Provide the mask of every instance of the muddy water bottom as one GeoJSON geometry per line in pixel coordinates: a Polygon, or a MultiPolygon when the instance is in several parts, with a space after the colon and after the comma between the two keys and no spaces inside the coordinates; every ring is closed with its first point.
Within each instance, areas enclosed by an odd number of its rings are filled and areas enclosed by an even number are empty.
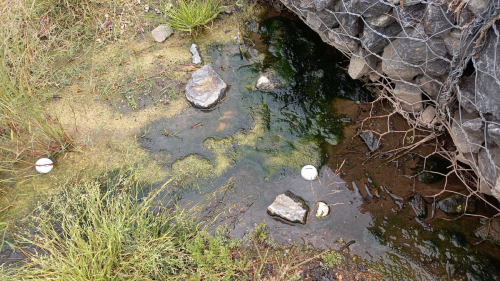
{"type": "MultiPolygon", "coordinates": [[[[179,115],[151,123],[141,130],[148,133],[136,135],[142,145],[156,157],[162,154],[167,160],[163,165],[179,187],[180,204],[187,206],[204,195],[230,182],[233,187],[230,195],[221,202],[225,206],[239,205],[239,214],[230,221],[231,235],[241,238],[248,229],[265,220],[274,239],[281,242],[305,244],[310,246],[338,248],[352,240],[356,242],[349,247],[349,253],[363,258],[368,266],[395,280],[428,280],[452,277],[456,279],[465,278],[472,280],[500,280],[499,248],[489,242],[474,245],[479,241],[472,233],[478,226],[478,219],[467,217],[453,222],[442,220],[444,214],[436,213],[436,219],[424,221],[429,228],[418,223],[407,199],[417,191],[427,195],[434,194],[443,189],[443,181],[430,185],[423,184],[410,177],[417,160],[414,155],[408,155],[393,163],[384,164],[382,159],[367,161],[368,148],[356,135],[360,121],[367,112],[374,112],[369,104],[354,102],[369,100],[369,90],[362,87],[362,82],[349,80],[341,66],[342,56],[321,42],[314,33],[298,22],[287,19],[268,19],[260,23],[260,28],[246,33],[244,43],[230,42],[204,45],[202,49],[205,63],[210,64],[230,87],[226,98],[214,109],[205,111],[189,108],[179,115]],[[311,210],[307,225],[293,224],[267,214],[267,208],[277,196],[289,190],[305,199],[311,210]],[[369,176],[379,186],[384,185],[405,199],[401,209],[388,195],[379,190],[380,198],[369,198],[363,187],[369,176]],[[282,87],[264,92],[254,86],[260,74],[274,72],[282,82],[282,87]],[[321,168],[319,180],[308,182],[299,177],[300,169],[304,164],[312,164],[321,168]],[[331,206],[330,216],[314,219],[314,203],[322,200],[331,206]],[[357,181],[362,195],[355,194],[351,181],[357,181]],[[341,177],[331,171],[341,166],[341,177]]],[[[401,136],[383,138],[382,148],[396,147],[401,136]]],[[[451,177],[447,182],[449,189],[459,191],[464,189],[458,180],[451,177]]],[[[373,130],[383,130],[390,126],[381,119],[370,124],[373,130]]],[[[403,119],[389,124],[399,130],[409,129],[403,119]]],[[[427,144],[415,153],[424,155],[433,151],[433,145],[427,144]]],[[[382,106],[375,108],[380,114],[391,109],[382,106]]],[[[488,213],[484,209],[479,205],[479,212],[488,213]]]]}

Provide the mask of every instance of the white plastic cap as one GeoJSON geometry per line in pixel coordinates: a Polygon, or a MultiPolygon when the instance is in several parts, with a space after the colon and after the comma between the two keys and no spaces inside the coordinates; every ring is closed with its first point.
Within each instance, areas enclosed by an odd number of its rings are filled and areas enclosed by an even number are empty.
{"type": "Polygon", "coordinates": [[[301,176],[306,180],[311,180],[311,181],[317,178],[318,176],[318,172],[316,168],[314,166],[310,165],[306,165],[302,168],[301,172],[301,176]]]}
{"type": "Polygon", "coordinates": [[[40,173],[47,173],[51,171],[53,167],[53,161],[47,158],[42,158],[38,160],[35,165],[36,165],[36,170],[40,173]]]}

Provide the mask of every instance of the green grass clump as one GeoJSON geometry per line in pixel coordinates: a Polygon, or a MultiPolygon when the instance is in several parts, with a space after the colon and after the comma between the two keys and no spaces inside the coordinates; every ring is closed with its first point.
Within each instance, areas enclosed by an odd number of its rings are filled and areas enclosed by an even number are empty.
{"type": "Polygon", "coordinates": [[[173,28],[182,31],[186,31],[190,33],[196,32],[198,28],[211,22],[223,10],[220,7],[221,0],[178,0],[175,5],[170,5],[170,3],[165,1],[162,4],[164,12],[168,19],[167,23],[173,28]]]}
{"type": "Polygon", "coordinates": [[[160,194],[166,194],[166,185],[144,196],[146,187],[138,181],[135,172],[119,172],[110,177],[102,177],[96,180],[74,179],[65,188],[64,192],[52,198],[37,210],[36,215],[28,228],[35,231],[23,233],[20,240],[29,245],[23,249],[28,255],[29,259],[0,274],[15,280],[36,279],[67,280],[164,280],[168,279],[185,280],[224,280],[237,278],[248,267],[245,259],[237,260],[233,258],[232,251],[240,246],[240,241],[225,237],[225,228],[217,228],[210,234],[208,230],[214,228],[210,220],[200,220],[200,212],[205,201],[190,208],[177,208],[173,203],[159,204],[165,200],[160,194]]]}

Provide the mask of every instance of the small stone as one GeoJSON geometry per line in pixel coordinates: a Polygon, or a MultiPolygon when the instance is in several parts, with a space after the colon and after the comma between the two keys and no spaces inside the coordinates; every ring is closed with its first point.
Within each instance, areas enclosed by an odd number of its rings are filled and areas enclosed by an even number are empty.
{"type": "Polygon", "coordinates": [[[396,82],[396,86],[393,92],[394,96],[400,101],[402,109],[408,112],[417,112],[422,110],[423,108],[422,98],[422,94],[421,90],[417,87],[400,82],[396,82]]]}
{"type": "Polygon", "coordinates": [[[337,28],[332,31],[328,31],[327,36],[328,37],[326,42],[333,46],[339,50],[346,53],[353,53],[358,51],[359,46],[359,42],[356,40],[342,34],[343,33],[340,28],[337,28]]]}
{"type": "Polygon", "coordinates": [[[352,79],[358,79],[362,77],[370,72],[374,70],[377,64],[377,57],[369,54],[366,50],[360,48],[359,52],[355,55],[353,55],[350,61],[348,72],[352,79]]]}
{"type": "Polygon", "coordinates": [[[450,55],[454,55],[454,54],[459,46],[460,44],[461,30],[459,29],[453,29],[452,31],[448,33],[448,35],[444,37],[444,42],[447,50],[450,55]]]}
{"type": "Polygon", "coordinates": [[[496,118],[500,119],[500,95],[498,94],[500,91],[500,84],[498,81],[498,77],[500,77],[500,58],[498,55],[500,52],[500,44],[498,44],[496,32],[498,31],[494,24],[485,35],[483,40],[485,40],[485,45],[478,58],[472,57],[475,62],[476,72],[475,97],[477,110],[482,113],[492,113],[496,118]]]}
{"type": "Polygon", "coordinates": [[[437,97],[443,84],[443,79],[439,77],[433,77],[426,75],[418,75],[420,76],[415,79],[415,84],[423,90],[428,97],[434,100],[436,100],[437,97]]]}
{"type": "Polygon", "coordinates": [[[422,113],[421,118],[422,122],[428,126],[428,127],[432,127],[432,122],[434,119],[436,114],[436,110],[434,106],[427,106],[427,107],[422,113]]]}
{"type": "MultiPolygon", "coordinates": [[[[451,130],[451,135],[456,146],[458,150],[465,154],[466,153],[478,153],[484,141],[484,134],[480,131],[474,131],[468,128],[462,127],[461,124],[465,123],[469,120],[475,119],[472,114],[468,114],[464,111],[462,111],[462,118],[460,118],[460,113],[457,111],[455,114],[454,119],[451,130]],[[459,121],[462,120],[462,123],[459,121]]],[[[477,114],[474,115],[477,116],[477,114]]]]}
{"type": "Polygon", "coordinates": [[[316,217],[318,218],[322,218],[328,216],[330,212],[330,209],[328,205],[324,202],[321,201],[316,204],[316,217]]]}
{"type": "Polygon", "coordinates": [[[363,32],[363,36],[361,37],[361,41],[365,49],[373,53],[378,53],[384,50],[384,49],[390,42],[393,38],[399,34],[402,30],[401,26],[399,22],[395,22],[391,24],[384,27],[379,27],[366,25],[363,32]]]}
{"type": "Polygon", "coordinates": [[[394,22],[396,19],[392,14],[392,12],[389,12],[389,13],[378,16],[369,17],[365,18],[365,21],[370,25],[376,27],[385,27],[394,22]]]}
{"type": "Polygon", "coordinates": [[[267,209],[268,214],[272,216],[278,216],[282,218],[291,222],[298,222],[304,224],[306,223],[307,215],[309,211],[309,208],[304,200],[290,191],[286,191],[284,194],[278,195],[274,201],[267,209]]]}
{"type": "Polygon", "coordinates": [[[220,5],[219,10],[221,10],[226,14],[231,14],[231,12],[232,12],[230,7],[228,6],[221,6],[220,5]]]}
{"type": "Polygon", "coordinates": [[[257,89],[262,90],[269,90],[278,88],[282,86],[283,84],[280,79],[276,76],[274,72],[271,72],[273,71],[261,74],[257,81],[256,86],[257,89]]]}
{"type": "Polygon", "coordinates": [[[379,140],[378,139],[373,133],[373,132],[368,131],[360,133],[360,136],[364,141],[370,150],[373,151],[379,148],[380,144],[379,140]]]}
{"type": "Polygon", "coordinates": [[[497,179],[500,178],[500,147],[494,147],[487,150],[483,148],[479,151],[478,158],[478,165],[480,173],[484,180],[486,180],[490,186],[495,186],[497,179]]]}
{"type": "Polygon", "coordinates": [[[476,209],[476,200],[474,197],[470,197],[467,206],[466,210],[467,197],[463,195],[455,194],[451,196],[439,201],[436,205],[436,207],[446,213],[447,215],[454,216],[463,214],[464,212],[469,213],[474,213],[476,209]]]}
{"type": "Polygon", "coordinates": [[[500,146],[500,124],[496,123],[489,123],[487,126],[487,133],[488,135],[494,143],[498,146],[500,146]]]}
{"type": "Polygon", "coordinates": [[[198,49],[197,45],[193,43],[190,48],[190,51],[192,55],[192,63],[195,64],[200,64],[202,62],[198,49]]]}
{"type": "Polygon", "coordinates": [[[428,212],[427,209],[427,205],[425,199],[421,195],[417,193],[410,198],[409,203],[411,205],[417,216],[418,217],[423,218],[427,217],[428,212]]]}
{"type": "MultiPolygon", "coordinates": [[[[397,9],[398,9],[399,21],[404,27],[411,27],[416,25],[419,23],[423,22],[424,16],[427,9],[427,5],[423,3],[417,3],[421,0],[415,0],[413,5],[407,5],[405,0],[404,6],[398,6],[397,9]]],[[[399,0],[395,0],[399,5],[399,0]]]]}
{"type": "Polygon", "coordinates": [[[152,30],[151,33],[152,37],[155,41],[159,42],[163,42],[164,41],[170,36],[173,34],[173,29],[168,25],[161,25],[152,30]]]}
{"type": "Polygon", "coordinates": [[[187,84],[186,89],[186,97],[189,102],[195,107],[200,108],[210,108],[216,105],[219,101],[224,95],[227,88],[227,85],[220,77],[211,67],[210,65],[206,65],[201,68],[195,71],[192,75],[187,84]]]}
{"type": "Polygon", "coordinates": [[[457,96],[460,106],[465,109],[468,113],[477,113],[478,111],[476,107],[475,86],[475,76],[470,76],[472,77],[464,77],[459,85],[460,91],[457,96]]]}
{"type": "Polygon", "coordinates": [[[487,4],[488,0],[471,0],[467,2],[467,8],[477,16],[478,16],[484,11],[487,6],[487,4]]]}
{"type": "Polygon", "coordinates": [[[428,35],[433,36],[443,36],[443,34],[447,34],[452,27],[454,22],[453,12],[447,12],[448,10],[447,5],[436,6],[431,4],[432,5],[427,5],[427,10],[424,16],[424,21],[425,31],[428,35]]]}
{"type": "Polygon", "coordinates": [[[382,57],[382,68],[383,72],[390,78],[396,80],[403,80],[410,81],[416,76],[423,73],[421,69],[410,65],[400,60],[401,59],[394,49],[392,45],[388,44],[384,49],[382,57]]]}
{"type": "Polygon", "coordinates": [[[500,217],[499,217],[491,219],[483,218],[480,220],[482,226],[476,230],[475,235],[480,238],[483,239],[489,240],[496,244],[500,246],[500,217]]]}

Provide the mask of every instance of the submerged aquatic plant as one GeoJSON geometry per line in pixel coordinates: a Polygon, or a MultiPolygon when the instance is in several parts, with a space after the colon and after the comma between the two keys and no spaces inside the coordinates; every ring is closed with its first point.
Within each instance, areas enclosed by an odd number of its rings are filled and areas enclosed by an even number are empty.
{"type": "Polygon", "coordinates": [[[186,31],[192,34],[197,31],[198,28],[209,23],[224,9],[220,7],[220,0],[179,0],[173,5],[166,1],[162,1],[163,11],[168,18],[167,23],[173,28],[182,31],[186,31]]]}

